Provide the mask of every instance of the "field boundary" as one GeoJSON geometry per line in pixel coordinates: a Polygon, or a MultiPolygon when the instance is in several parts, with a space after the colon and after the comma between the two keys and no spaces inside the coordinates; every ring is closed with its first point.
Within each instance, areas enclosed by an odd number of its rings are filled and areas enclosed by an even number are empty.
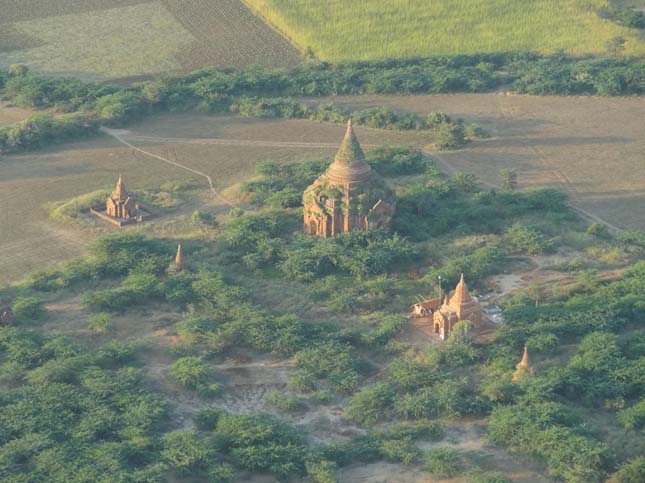
{"type": "Polygon", "coordinates": [[[291,45],[302,55],[304,52],[304,48],[297,44],[295,41],[276,25],[268,20],[260,11],[256,11],[253,7],[250,6],[246,0],[239,0],[251,13],[262,21],[266,25],[288,42],[291,45]]]}

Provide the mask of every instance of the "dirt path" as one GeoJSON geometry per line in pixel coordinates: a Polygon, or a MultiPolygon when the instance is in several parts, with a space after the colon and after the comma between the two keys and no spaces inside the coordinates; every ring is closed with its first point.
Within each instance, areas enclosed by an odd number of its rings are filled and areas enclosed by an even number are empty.
{"type": "Polygon", "coordinates": [[[177,162],[173,161],[167,159],[139,148],[133,145],[120,136],[127,134],[127,131],[117,130],[101,127],[101,131],[112,137],[122,144],[129,147],[138,152],[148,156],[159,160],[205,178],[208,182],[210,191],[219,199],[226,204],[234,208],[235,205],[222,196],[219,192],[215,190],[212,178],[208,175],[202,172],[189,167],[177,162]]]}
{"type": "MultiPolygon", "coordinates": [[[[301,142],[253,140],[230,139],[216,138],[208,139],[202,138],[159,137],[139,135],[128,133],[128,139],[138,141],[150,142],[191,144],[210,145],[250,146],[260,147],[291,148],[329,148],[338,149],[338,143],[323,143],[301,142]]],[[[362,147],[374,147],[377,145],[361,143],[362,147]]]]}

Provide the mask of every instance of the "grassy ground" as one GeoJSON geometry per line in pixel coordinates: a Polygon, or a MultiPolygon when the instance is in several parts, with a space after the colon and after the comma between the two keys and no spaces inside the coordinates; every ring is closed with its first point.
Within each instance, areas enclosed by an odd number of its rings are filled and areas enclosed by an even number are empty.
{"type": "Polygon", "coordinates": [[[158,1],[122,0],[110,3],[111,9],[96,1],[82,2],[67,0],[50,0],[44,7],[35,0],[28,0],[19,8],[10,0],[0,0],[0,66],[4,67],[16,63],[23,63],[41,72],[79,76],[85,78],[118,78],[200,68],[209,65],[243,66],[253,64],[277,66],[298,62],[298,51],[256,17],[238,0],[220,0],[216,2],[201,0],[176,1],[172,0],[158,1]]]}
{"type": "Polygon", "coordinates": [[[605,43],[614,36],[622,36],[628,39],[625,53],[629,55],[645,55],[645,44],[639,41],[638,33],[600,19],[595,11],[608,3],[602,0],[500,0],[493,2],[486,0],[438,0],[431,2],[424,0],[364,0],[358,1],[332,0],[325,2],[314,0],[245,0],[257,11],[302,48],[310,47],[320,59],[332,61],[378,59],[396,57],[426,56],[432,54],[454,54],[527,50],[551,53],[561,49],[573,55],[606,53],[605,43]]]}

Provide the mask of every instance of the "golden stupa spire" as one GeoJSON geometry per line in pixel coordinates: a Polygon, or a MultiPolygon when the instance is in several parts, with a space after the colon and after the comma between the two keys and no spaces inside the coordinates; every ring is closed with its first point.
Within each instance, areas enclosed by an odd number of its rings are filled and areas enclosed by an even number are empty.
{"type": "Polygon", "coordinates": [[[525,344],[523,355],[521,360],[516,366],[516,370],[512,378],[513,382],[519,382],[524,379],[524,378],[533,374],[533,370],[531,366],[528,352],[528,348],[525,344]]]}

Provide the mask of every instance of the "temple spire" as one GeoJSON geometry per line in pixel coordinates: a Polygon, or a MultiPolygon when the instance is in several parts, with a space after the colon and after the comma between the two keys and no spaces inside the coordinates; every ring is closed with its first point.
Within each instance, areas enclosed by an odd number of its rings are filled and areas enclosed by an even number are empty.
{"type": "Polygon", "coordinates": [[[525,345],[522,359],[519,364],[518,366],[523,367],[530,367],[530,362],[529,358],[528,349],[526,345],[525,345]]]}
{"type": "Polygon", "coordinates": [[[183,264],[183,260],[182,247],[180,242],[177,247],[177,250],[175,259],[175,263],[176,267],[181,268],[182,268],[183,264]]]}
{"type": "Polygon", "coordinates": [[[118,200],[124,200],[127,196],[127,192],[123,179],[122,175],[120,174],[114,190],[112,194],[112,198],[118,200]]]}
{"type": "Polygon", "coordinates": [[[529,355],[527,346],[525,345],[522,359],[516,366],[516,370],[513,375],[512,380],[514,382],[520,382],[527,377],[533,375],[533,369],[530,363],[529,355]]]}
{"type": "Polygon", "coordinates": [[[342,143],[336,155],[335,160],[337,162],[350,164],[359,161],[364,161],[365,157],[364,153],[356,136],[353,127],[351,119],[349,119],[347,125],[346,133],[342,143]]]}
{"type": "Polygon", "coordinates": [[[464,275],[462,272],[458,285],[456,287],[455,292],[452,299],[453,305],[458,306],[467,302],[469,302],[472,298],[470,295],[468,287],[465,282],[464,275]]]}

